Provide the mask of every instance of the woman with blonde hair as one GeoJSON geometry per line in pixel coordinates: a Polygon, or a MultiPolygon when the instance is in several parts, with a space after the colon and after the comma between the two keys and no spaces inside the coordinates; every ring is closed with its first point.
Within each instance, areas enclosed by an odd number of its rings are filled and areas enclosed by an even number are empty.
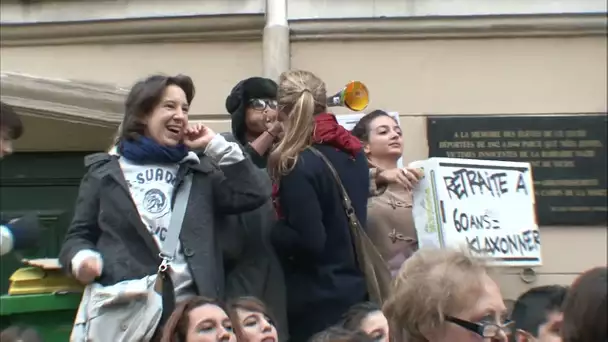
{"type": "Polygon", "coordinates": [[[512,322],[505,319],[508,313],[503,301],[499,287],[490,277],[483,261],[473,257],[467,253],[459,250],[423,248],[412,255],[403,265],[394,282],[393,293],[384,306],[383,310],[389,322],[395,341],[420,342],[446,342],[450,341],[467,342],[507,342],[507,336],[511,334],[512,322]]]}
{"type": "Polygon", "coordinates": [[[339,322],[341,317],[352,305],[366,300],[367,292],[364,277],[357,264],[350,233],[350,228],[342,201],[342,194],[331,170],[322,156],[331,163],[346,190],[358,219],[365,226],[367,201],[369,190],[369,176],[367,162],[360,142],[338,123],[334,115],[327,112],[325,83],[310,71],[289,71],[280,76],[278,95],[279,120],[284,124],[284,137],[270,156],[269,170],[277,187],[275,202],[279,214],[285,224],[278,224],[273,231],[273,244],[282,261],[286,280],[290,341],[306,341],[314,334],[339,322]]]}

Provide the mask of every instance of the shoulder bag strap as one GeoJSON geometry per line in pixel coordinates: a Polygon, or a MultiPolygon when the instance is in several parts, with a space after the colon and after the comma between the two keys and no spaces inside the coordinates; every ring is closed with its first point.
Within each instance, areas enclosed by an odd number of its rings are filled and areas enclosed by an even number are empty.
{"type": "Polygon", "coordinates": [[[166,238],[160,249],[160,255],[162,261],[158,269],[157,277],[154,284],[154,291],[161,295],[162,299],[162,309],[161,322],[165,322],[173,311],[175,304],[175,295],[172,282],[167,272],[171,262],[174,260],[179,242],[179,238],[183,223],[191,189],[193,175],[189,173],[185,175],[181,186],[178,190],[173,208],[166,238]]]}
{"type": "MultiPolygon", "coordinates": [[[[182,226],[188,205],[188,200],[192,186],[192,174],[188,173],[184,177],[182,184],[175,197],[175,203],[171,212],[171,221],[169,221],[169,227],[167,230],[167,237],[162,245],[160,249],[160,257],[163,259],[158,269],[156,280],[154,283],[154,289],[157,293],[162,294],[167,291],[171,292],[163,283],[171,284],[169,277],[166,277],[166,273],[169,268],[169,264],[174,260],[179,242],[179,235],[182,230],[182,226]]],[[[167,299],[167,297],[174,297],[174,293],[169,296],[163,296],[163,307],[170,307],[172,304],[172,299],[167,299]]],[[[163,309],[163,316],[165,316],[165,312],[163,309]]]]}
{"type": "Polygon", "coordinates": [[[350,225],[352,229],[362,228],[360,222],[357,217],[352,204],[350,197],[349,197],[345,188],[342,183],[338,173],[333,166],[333,165],[325,155],[313,147],[308,147],[312,152],[323,160],[330,170],[336,183],[338,186],[341,193],[342,201],[345,212],[349,221],[349,225],[350,225]]]}
{"type": "Polygon", "coordinates": [[[161,247],[160,256],[163,260],[160,271],[163,271],[163,265],[166,271],[166,266],[174,259],[177,249],[181,230],[188,202],[192,184],[192,174],[190,173],[185,175],[181,186],[178,190],[173,208],[166,238],[161,247]]]}
{"type": "Polygon", "coordinates": [[[388,296],[390,291],[391,275],[386,263],[377,249],[361,225],[352,206],[352,203],[336,170],[326,156],[313,147],[309,147],[312,152],[323,160],[330,170],[340,190],[342,197],[343,206],[349,222],[350,233],[356,261],[359,265],[360,270],[364,274],[369,298],[373,301],[381,305],[385,301],[388,296]]]}

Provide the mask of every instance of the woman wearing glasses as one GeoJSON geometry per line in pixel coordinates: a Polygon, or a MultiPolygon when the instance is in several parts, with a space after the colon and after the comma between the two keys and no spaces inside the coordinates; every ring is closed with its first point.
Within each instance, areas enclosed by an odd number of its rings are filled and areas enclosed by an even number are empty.
{"type": "Polygon", "coordinates": [[[414,253],[403,265],[395,280],[394,292],[383,308],[396,341],[421,342],[446,342],[450,341],[467,342],[507,342],[513,323],[505,319],[507,312],[498,286],[490,277],[484,264],[466,253],[458,250],[424,248],[414,253]]]}
{"type": "Polygon", "coordinates": [[[259,168],[265,168],[268,154],[282,131],[282,125],[277,120],[277,84],[270,79],[258,77],[252,77],[238,83],[232,90],[226,101],[226,108],[231,115],[232,135],[243,146],[245,151],[259,168]]]}
{"type": "MultiPolygon", "coordinates": [[[[275,323],[282,341],[288,340],[284,276],[280,264],[270,243],[270,232],[276,221],[276,215],[270,198],[268,198],[266,204],[255,210],[228,218],[219,233],[224,253],[224,264],[226,276],[226,298],[236,298],[246,296],[252,296],[261,299],[275,315],[275,323]]],[[[273,187],[265,169],[269,152],[282,131],[282,126],[277,120],[277,84],[268,78],[252,77],[239,82],[232,90],[226,99],[226,108],[231,116],[232,134],[225,134],[226,140],[238,142],[244,152],[258,168],[259,177],[269,191],[273,187]]]]}

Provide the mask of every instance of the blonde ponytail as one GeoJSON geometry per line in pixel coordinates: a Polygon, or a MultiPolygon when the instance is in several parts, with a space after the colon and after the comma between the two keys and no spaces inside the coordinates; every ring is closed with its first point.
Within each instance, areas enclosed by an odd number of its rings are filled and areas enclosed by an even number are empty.
{"type": "Polygon", "coordinates": [[[285,132],[284,136],[276,148],[271,154],[269,160],[269,171],[273,179],[277,180],[282,176],[291,172],[297,163],[298,155],[312,144],[314,129],[314,116],[326,111],[326,95],[325,84],[312,73],[305,71],[292,71],[281,74],[278,93],[278,102],[282,112],[287,114],[287,119],[284,123],[285,132]]]}

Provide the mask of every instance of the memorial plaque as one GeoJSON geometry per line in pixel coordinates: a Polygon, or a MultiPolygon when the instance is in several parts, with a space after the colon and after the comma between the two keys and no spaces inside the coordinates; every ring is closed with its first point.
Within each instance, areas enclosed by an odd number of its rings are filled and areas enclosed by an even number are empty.
{"type": "Polygon", "coordinates": [[[576,115],[531,116],[440,116],[428,118],[427,127],[429,150],[429,157],[439,157],[518,161],[528,162],[532,165],[536,200],[537,218],[539,225],[604,225],[607,220],[607,115],[602,114],[596,115],[580,114],[576,115]]]}

